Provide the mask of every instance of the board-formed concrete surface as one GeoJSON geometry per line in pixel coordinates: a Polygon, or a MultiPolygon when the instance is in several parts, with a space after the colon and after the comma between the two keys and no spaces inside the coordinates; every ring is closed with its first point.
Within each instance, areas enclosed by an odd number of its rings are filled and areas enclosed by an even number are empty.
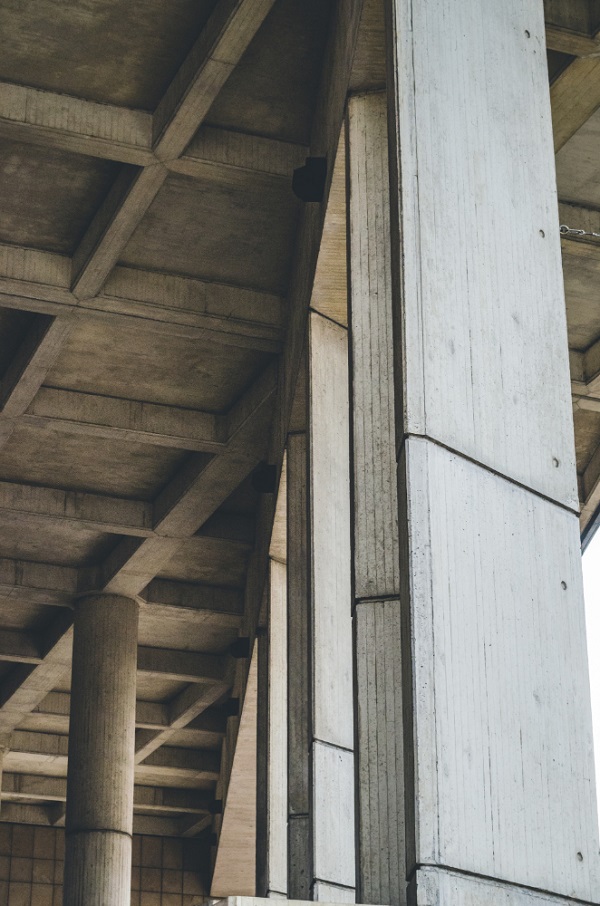
{"type": "MultiPolygon", "coordinates": [[[[309,302],[323,314],[346,325],[345,152],[337,153],[347,91],[385,90],[383,0],[348,3],[344,18],[333,0],[185,0],[175,6],[165,0],[91,0],[87,4],[34,0],[0,5],[4,50],[0,64],[0,725],[3,768],[0,822],[60,828],[65,820],[73,605],[80,595],[96,593],[133,597],[139,602],[134,809],[135,834],[190,838],[215,857],[226,802],[250,660],[231,647],[238,637],[253,639],[259,616],[274,509],[273,499],[256,491],[252,474],[262,460],[281,463],[309,302]],[[309,154],[325,155],[336,164],[328,206],[303,206],[291,191],[292,173],[309,154]]],[[[546,34],[560,208],[554,223],[600,233],[600,72],[597,3],[545,0],[546,34]]],[[[600,503],[600,239],[565,232],[562,241],[582,532],[588,538],[600,503]]],[[[544,347],[531,349],[531,382],[538,381],[545,365],[544,347]]],[[[564,500],[576,492],[566,485],[555,493],[564,500]]],[[[219,864],[226,877],[228,853],[223,848],[219,864]]],[[[526,399],[527,385],[512,390],[526,399]]]]}

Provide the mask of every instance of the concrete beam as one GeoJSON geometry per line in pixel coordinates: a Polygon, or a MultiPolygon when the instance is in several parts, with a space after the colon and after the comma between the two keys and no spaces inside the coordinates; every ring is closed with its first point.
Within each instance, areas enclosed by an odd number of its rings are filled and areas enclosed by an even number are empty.
{"type": "Polygon", "coordinates": [[[34,323],[17,349],[0,382],[0,407],[2,418],[0,425],[0,446],[7,442],[13,431],[15,424],[14,419],[23,414],[37,393],[56,358],[72,324],[68,316],[55,317],[43,315],[37,315],[34,323]]]}
{"type": "Polygon", "coordinates": [[[224,697],[231,685],[233,672],[229,663],[218,657],[224,675],[221,682],[206,683],[201,685],[190,685],[171,702],[168,709],[169,726],[165,729],[157,731],[149,730],[140,730],[136,731],[135,750],[135,760],[136,764],[143,762],[153,752],[167,743],[176,734],[204,711],[224,697]]]}
{"type": "MultiPolygon", "coordinates": [[[[3,806],[0,816],[0,823],[19,824],[47,827],[57,826],[55,807],[26,805],[11,802],[7,802],[3,806]]],[[[133,820],[133,834],[164,837],[180,837],[182,827],[189,823],[189,818],[167,818],[160,816],[134,815],[133,820]]]]}
{"type": "Polygon", "coordinates": [[[556,154],[600,106],[600,59],[593,57],[576,59],[560,74],[551,87],[552,120],[554,132],[554,146],[556,154]]]}
{"type": "Polygon", "coordinates": [[[224,434],[224,418],[210,413],[169,406],[52,388],[42,388],[22,418],[24,424],[60,432],[77,433],[105,440],[141,443],[197,452],[213,453],[223,451],[226,441],[224,434]]]}
{"type": "MultiPolygon", "coordinates": [[[[152,753],[143,764],[136,766],[136,780],[140,786],[177,786],[177,779],[181,780],[191,787],[201,786],[202,782],[216,780],[219,766],[219,753],[211,750],[198,750],[166,746],[152,753]],[[162,772],[162,782],[155,779],[162,772]]],[[[11,749],[6,756],[5,770],[10,773],[53,774],[66,777],[68,746],[68,737],[56,734],[28,732],[16,729],[12,735],[11,749]]]]}
{"type": "Polygon", "coordinates": [[[64,255],[0,243],[0,305],[62,318],[77,306],[73,317],[96,318],[115,325],[130,323],[140,330],[174,336],[189,336],[209,337],[224,344],[276,352],[280,346],[284,316],[284,299],[271,293],[205,281],[197,278],[160,274],[120,266],[115,268],[107,281],[103,292],[93,300],[79,300],[70,291],[72,260],[64,255]]]}
{"type": "MultiPolygon", "coordinates": [[[[182,814],[197,815],[211,814],[212,808],[212,800],[206,793],[196,790],[139,786],[134,787],[134,807],[155,813],[159,815],[163,812],[178,812],[182,814]]],[[[66,780],[61,777],[52,777],[32,774],[4,773],[2,780],[2,802],[26,803],[30,801],[66,802],[67,793],[66,780]]]]}
{"type": "MultiPolygon", "coordinates": [[[[143,167],[159,162],[152,149],[152,113],[105,104],[22,85],[0,82],[0,137],[15,141],[61,149],[85,155],[143,167]]],[[[302,164],[308,150],[305,146],[213,127],[203,127],[194,137],[182,155],[165,163],[169,170],[194,178],[201,178],[218,168],[264,173],[277,177],[289,179],[294,168],[302,164]]]]}
{"type": "Polygon", "coordinates": [[[78,299],[90,299],[97,295],[131,237],[155,198],[169,173],[161,163],[155,163],[141,169],[125,165],[73,254],[71,290],[78,299]]]}
{"type": "Polygon", "coordinates": [[[170,160],[180,156],[195,134],[218,94],[272,7],[274,0],[220,0],[191,50],[171,83],[153,115],[153,150],[160,160],[170,160]]]}

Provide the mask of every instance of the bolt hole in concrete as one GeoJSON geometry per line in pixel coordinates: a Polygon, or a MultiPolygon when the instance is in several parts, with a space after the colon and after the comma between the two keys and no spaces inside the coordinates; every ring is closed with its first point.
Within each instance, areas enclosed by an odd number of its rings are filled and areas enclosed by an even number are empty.
{"type": "Polygon", "coordinates": [[[545,231],[541,229],[539,231],[540,236],[543,238],[545,238],[545,231]]]}
{"type": "Polygon", "coordinates": [[[555,468],[558,468],[560,464],[560,462],[557,458],[553,458],[553,460],[552,461],[555,468]]]}
{"type": "Polygon", "coordinates": [[[600,779],[600,532],[596,532],[587,547],[583,556],[583,569],[588,653],[592,706],[596,771],[596,777],[600,779]]]}
{"type": "Polygon", "coordinates": [[[564,580],[562,581],[561,582],[561,586],[563,590],[566,590],[567,588],[567,584],[564,580]]]}
{"type": "Polygon", "coordinates": [[[578,852],[577,854],[577,858],[581,863],[583,860],[583,856],[581,852],[578,852]]]}
{"type": "Polygon", "coordinates": [[[525,36],[528,38],[532,37],[531,36],[531,34],[529,30],[525,30],[525,36]]]}

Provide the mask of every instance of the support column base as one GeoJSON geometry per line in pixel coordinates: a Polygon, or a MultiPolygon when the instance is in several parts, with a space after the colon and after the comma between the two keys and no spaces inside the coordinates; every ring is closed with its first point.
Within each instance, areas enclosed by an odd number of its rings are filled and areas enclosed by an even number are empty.
{"type": "Polygon", "coordinates": [[[600,900],[586,901],[520,886],[504,881],[472,875],[434,866],[425,866],[418,869],[408,887],[408,906],[576,906],[598,906],[600,900]]]}
{"type": "Polygon", "coordinates": [[[131,861],[132,839],[127,834],[108,831],[88,831],[70,834],[66,837],[66,852],[63,906],[130,906],[131,886],[131,861]]]}

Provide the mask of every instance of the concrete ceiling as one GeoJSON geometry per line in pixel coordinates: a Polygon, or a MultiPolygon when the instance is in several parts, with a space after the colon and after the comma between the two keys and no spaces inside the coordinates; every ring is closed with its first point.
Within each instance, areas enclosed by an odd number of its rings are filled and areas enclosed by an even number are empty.
{"type": "MultiPolygon", "coordinates": [[[[176,836],[219,833],[221,803],[226,795],[249,659],[233,659],[229,646],[257,623],[251,605],[269,543],[273,506],[252,487],[253,468],[274,452],[268,441],[277,433],[276,395],[292,392],[277,385],[277,363],[286,372],[299,355],[294,324],[316,268],[315,306],[344,322],[346,276],[343,154],[338,155],[320,256],[321,221],[301,208],[291,190],[291,174],[308,154],[336,148],[339,132],[333,91],[325,120],[320,121],[319,85],[339,72],[325,54],[333,4],[326,0],[192,0],[86,0],[12,0],[0,6],[5,49],[0,62],[0,709],[0,733],[11,735],[2,788],[2,820],[50,824],[64,821],[72,602],[80,592],[104,589],[137,596],[141,602],[137,726],[136,831],[176,836]]],[[[546,10],[561,223],[600,230],[600,58],[598,2],[548,0],[546,10]]],[[[584,531],[600,503],[600,242],[562,239],[584,531]]],[[[352,91],[385,85],[381,0],[366,0],[350,82],[352,91]]]]}

